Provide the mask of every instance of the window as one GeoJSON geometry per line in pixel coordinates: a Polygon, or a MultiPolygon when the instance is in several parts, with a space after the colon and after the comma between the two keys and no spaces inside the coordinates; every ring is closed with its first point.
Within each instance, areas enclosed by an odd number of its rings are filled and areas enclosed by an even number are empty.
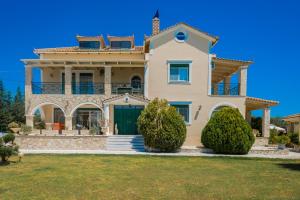
{"type": "Polygon", "coordinates": [[[99,49],[100,47],[100,42],[98,41],[81,41],[79,42],[79,46],[80,48],[95,49],[99,49]]]}
{"type": "Polygon", "coordinates": [[[111,41],[111,48],[114,49],[130,49],[131,47],[131,42],[129,41],[111,41]]]}
{"type": "Polygon", "coordinates": [[[141,78],[138,76],[134,76],[133,78],[132,76],[131,82],[131,86],[135,89],[141,88],[141,78]]]}
{"type": "Polygon", "coordinates": [[[185,102],[181,102],[183,103],[170,103],[171,106],[175,107],[178,113],[182,115],[184,120],[186,123],[190,123],[190,104],[185,102]]]}
{"type": "Polygon", "coordinates": [[[190,75],[189,77],[190,69],[190,65],[188,64],[173,64],[171,63],[169,68],[169,82],[190,82],[190,75]]]}
{"type": "Polygon", "coordinates": [[[186,34],[183,32],[178,32],[176,35],[176,39],[179,41],[183,41],[186,40],[186,34]]]}

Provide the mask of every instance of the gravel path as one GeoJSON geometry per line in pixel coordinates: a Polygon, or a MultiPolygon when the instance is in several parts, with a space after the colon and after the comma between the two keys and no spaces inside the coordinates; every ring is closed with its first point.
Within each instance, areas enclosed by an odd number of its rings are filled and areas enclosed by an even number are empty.
{"type": "Polygon", "coordinates": [[[208,157],[219,156],[238,157],[242,157],[263,158],[269,158],[290,159],[300,159],[300,153],[293,152],[289,152],[288,155],[272,154],[260,154],[250,153],[246,155],[233,155],[215,154],[211,153],[193,152],[189,152],[167,153],[151,153],[147,152],[125,151],[118,151],[96,150],[30,150],[20,149],[20,153],[21,152],[25,154],[93,154],[114,155],[139,155],[160,156],[204,156],[208,157]]]}

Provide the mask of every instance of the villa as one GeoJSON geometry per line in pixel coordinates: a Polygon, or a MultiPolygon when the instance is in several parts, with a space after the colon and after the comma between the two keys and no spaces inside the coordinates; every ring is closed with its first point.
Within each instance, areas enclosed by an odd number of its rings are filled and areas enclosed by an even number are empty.
{"type": "Polygon", "coordinates": [[[184,146],[196,146],[200,145],[201,132],[213,113],[225,106],[238,108],[241,114],[250,122],[252,110],[263,110],[262,132],[264,137],[269,137],[270,107],[277,105],[277,101],[266,100],[247,96],[247,70],[253,62],[219,57],[212,53],[213,48],[218,42],[219,38],[202,31],[185,23],[179,23],[160,31],[160,20],[157,12],[152,20],[152,34],[144,38],[143,46],[136,45],[134,36],[76,36],[78,46],[34,49],[37,59],[21,59],[25,66],[25,102],[26,124],[33,127],[35,114],[38,110],[46,124],[46,129],[56,134],[59,129],[64,134],[75,135],[81,128],[81,134],[85,134],[94,127],[100,127],[104,135],[138,135],[136,122],[139,115],[148,102],[156,97],[166,99],[182,115],[187,127],[187,136],[184,146]],[[40,69],[41,73],[40,81],[34,81],[33,67],[40,69]]]}

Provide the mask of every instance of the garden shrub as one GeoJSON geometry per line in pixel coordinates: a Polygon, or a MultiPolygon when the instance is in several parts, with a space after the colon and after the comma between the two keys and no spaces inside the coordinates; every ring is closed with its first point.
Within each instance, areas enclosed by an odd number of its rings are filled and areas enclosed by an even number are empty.
{"type": "Polygon", "coordinates": [[[201,141],[205,147],[213,149],[215,153],[234,154],[247,154],[251,148],[255,140],[251,127],[236,108],[224,107],[219,111],[214,113],[202,132],[201,141]]]}
{"type": "Polygon", "coordinates": [[[288,144],[290,142],[290,138],[286,135],[278,135],[274,137],[274,139],[277,145],[278,144],[288,144]]]}
{"type": "Polygon", "coordinates": [[[18,123],[14,122],[12,122],[8,124],[8,127],[9,129],[14,128],[19,128],[20,127],[18,123]]]}
{"type": "Polygon", "coordinates": [[[5,135],[1,138],[3,138],[3,142],[6,143],[12,142],[13,143],[15,139],[15,135],[13,133],[9,133],[5,135]]]}
{"type": "Polygon", "coordinates": [[[23,134],[28,135],[30,132],[31,134],[32,128],[33,127],[23,124],[21,126],[21,132],[23,132],[23,134]]]}
{"type": "Polygon", "coordinates": [[[7,162],[9,157],[18,153],[18,147],[14,142],[15,138],[14,134],[10,133],[9,133],[0,138],[0,153],[1,161],[3,162],[7,162]]]}
{"type": "Polygon", "coordinates": [[[278,136],[279,134],[279,132],[275,129],[270,129],[269,144],[276,144],[276,138],[275,140],[276,136],[278,136]]]}
{"type": "Polygon", "coordinates": [[[182,145],[185,140],[186,136],[186,126],[182,116],[176,111],[176,108],[169,106],[167,100],[161,100],[157,98],[148,104],[146,108],[142,112],[138,119],[138,129],[140,133],[144,136],[144,140],[146,148],[151,151],[173,152],[179,149],[182,145]]]}
{"type": "Polygon", "coordinates": [[[295,144],[299,144],[299,133],[295,133],[291,132],[287,134],[289,135],[288,136],[290,139],[291,143],[295,144]]]}

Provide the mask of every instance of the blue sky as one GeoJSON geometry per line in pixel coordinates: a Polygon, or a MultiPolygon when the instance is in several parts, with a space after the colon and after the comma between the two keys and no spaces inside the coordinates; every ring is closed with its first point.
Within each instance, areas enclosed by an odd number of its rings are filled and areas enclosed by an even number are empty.
{"type": "Polygon", "coordinates": [[[280,101],[280,105],[272,109],[272,116],[282,116],[293,113],[300,112],[300,65],[298,61],[300,41],[300,14],[299,10],[300,1],[284,0],[286,1],[256,0],[242,1],[238,0],[218,1],[193,1],[185,0],[161,1],[157,0],[121,1],[95,1],[86,0],[84,1],[34,0],[20,1],[12,0],[0,2],[0,36],[1,40],[0,51],[1,58],[0,69],[0,76],[9,90],[14,91],[18,85],[24,87],[24,66],[19,60],[23,58],[36,58],[32,51],[35,48],[69,46],[76,45],[75,35],[79,34],[84,35],[128,35],[135,34],[136,44],[142,44],[144,34],[151,34],[151,19],[157,8],[160,10],[161,28],[165,28],[178,22],[185,22],[211,34],[219,36],[220,40],[213,50],[218,56],[228,58],[251,60],[255,62],[248,70],[248,96],[252,96],[280,101]]]}

